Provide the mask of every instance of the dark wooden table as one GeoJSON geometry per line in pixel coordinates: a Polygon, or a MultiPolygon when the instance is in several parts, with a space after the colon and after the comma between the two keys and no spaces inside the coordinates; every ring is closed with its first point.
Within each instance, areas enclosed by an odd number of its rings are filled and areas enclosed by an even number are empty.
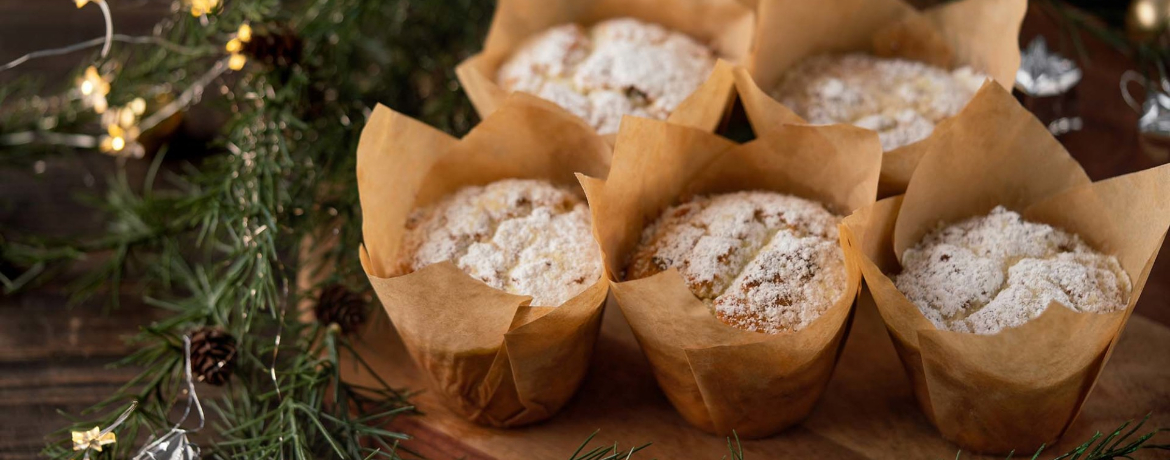
{"type": "MultiPolygon", "coordinates": [[[[121,339],[161,315],[141,303],[131,282],[123,288],[121,308],[106,312],[103,298],[69,307],[67,277],[30,293],[0,298],[0,460],[34,458],[44,443],[47,435],[67,422],[57,411],[75,413],[100,400],[133,376],[137,370],[106,367],[132,350],[121,339]]],[[[1086,129],[1060,138],[1095,181],[1165,163],[1166,151],[1148,153],[1142,148],[1136,128],[1137,115],[1121,99],[1117,86],[1121,73],[1133,65],[1129,60],[1099,41],[1086,37],[1091,60],[1077,91],[1086,129]]],[[[45,171],[38,175],[27,169],[0,169],[0,233],[19,232],[60,235],[99,231],[103,222],[73,199],[79,192],[99,192],[107,174],[117,167],[112,159],[90,152],[46,160],[45,171]]],[[[32,2],[0,1],[0,61],[5,61],[27,50],[70,43],[98,35],[102,30],[95,11],[77,12],[70,2],[32,2]],[[44,30],[56,30],[62,33],[46,34],[44,30]]],[[[432,458],[487,458],[464,444],[429,428],[424,419],[405,419],[398,427],[421,438],[412,444],[432,458]]],[[[1164,254],[1156,264],[1136,313],[1170,327],[1170,257],[1164,254]]],[[[143,32],[169,8],[169,2],[141,1],[116,14],[130,33],[143,32]]],[[[1055,24],[1033,10],[1026,20],[1022,43],[1041,32],[1057,44],[1055,24]]],[[[23,70],[59,74],[77,62],[75,58],[31,64],[23,70]]],[[[125,166],[131,177],[142,177],[146,164],[132,161],[125,166]]],[[[0,74],[0,84],[10,77],[0,74]]]]}

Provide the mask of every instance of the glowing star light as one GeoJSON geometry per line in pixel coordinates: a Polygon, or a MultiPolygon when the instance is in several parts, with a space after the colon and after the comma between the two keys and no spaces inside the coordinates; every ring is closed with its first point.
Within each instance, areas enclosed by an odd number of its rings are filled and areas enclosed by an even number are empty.
{"type": "Polygon", "coordinates": [[[102,433],[98,426],[86,431],[72,431],[73,451],[93,450],[98,452],[102,452],[102,446],[115,443],[116,441],[116,435],[112,432],[102,433]]]}
{"type": "Polygon", "coordinates": [[[78,82],[78,88],[86,105],[90,106],[99,114],[104,112],[108,107],[106,96],[110,90],[110,82],[101,76],[96,67],[90,65],[85,71],[84,75],[78,82]]]}
{"type": "Polygon", "coordinates": [[[106,153],[115,154],[122,151],[126,146],[126,133],[123,128],[115,124],[108,127],[108,135],[103,138],[101,142],[100,149],[106,153]]]}
{"type": "Polygon", "coordinates": [[[123,423],[130,414],[137,407],[137,401],[134,401],[119,417],[104,430],[96,426],[90,430],[82,431],[71,431],[73,451],[85,452],[82,457],[85,460],[90,460],[90,451],[101,452],[104,445],[114,444],[117,440],[113,430],[123,423]]]}

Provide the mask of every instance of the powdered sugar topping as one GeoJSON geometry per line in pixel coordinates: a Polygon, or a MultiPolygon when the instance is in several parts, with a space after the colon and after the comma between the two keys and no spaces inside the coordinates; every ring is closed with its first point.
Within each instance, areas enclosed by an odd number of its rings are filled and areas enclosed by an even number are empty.
{"type": "Polygon", "coordinates": [[[508,179],[481,186],[465,187],[435,205],[416,210],[408,221],[401,268],[405,272],[413,271],[434,263],[450,260],[467,274],[495,288],[514,294],[533,296],[532,305],[557,306],[577,295],[601,277],[602,266],[600,249],[593,238],[588,207],[574,191],[541,181],[508,179]]]}
{"type": "Polygon", "coordinates": [[[919,141],[929,136],[937,123],[961,110],[988,77],[966,66],[950,71],[916,61],[881,58],[864,54],[820,55],[805,59],[783,75],[773,94],[775,98],[811,123],[818,124],[846,123],[877,131],[884,150],[890,150],[919,141]]]}
{"type": "Polygon", "coordinates": [[[1130,279],[1115,257],[1097,253],[1076,235],[1047,225],[1025,221],[1020,215],[1001,207],[994,208],[989,215],[969,219],[931,232],[903,255],[904,272],[894,279],[897,286],[938,329],[989,334],[1020,325],[1039,316],[1054,300],[1076,311],[1100,313],[1115,311],[1126,307],[1131,288],[1130,279]]]}
{"type": "Polygon", "coordinates": [[[655,223],[644,230],[641,242],[626,273],[630,279],[644,278],[675,267],[696,296],[713,307],[715,315],[728,324],[743,329],[768,333],[800,330],[810,324],[834,303],[847,287],[843,253],[837,239],[838,218],[816,202],[772,192],[754,191],[699,197],[667,209],[655,223]]]}
{"type": "Polygon", "coordinates": [[[589,122],[600,133],[605,134],[617,132],[623,114],[663,120],[687,97],[704,82],[714,65],[715,57],[710,49],[687,36],[656,24],[646,23],[630,18],[619,18],[601,22],[587,30],[576,24],[556,26],[530,39],[499,69],[497,79],[504,89],[528,92],[549,100],[589,122]]]}

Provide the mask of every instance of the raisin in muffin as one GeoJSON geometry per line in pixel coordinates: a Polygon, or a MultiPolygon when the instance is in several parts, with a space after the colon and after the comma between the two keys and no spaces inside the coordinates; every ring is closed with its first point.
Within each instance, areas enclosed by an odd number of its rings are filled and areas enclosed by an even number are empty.
{"type": "Polygon", "coordinates": [[[529,39],[498,70],[497,81],[505,90],[528,92],[553,102],[590,123],[600,134],[616,133],[622,116],[626,114],[663,120],[684,100],[705,81],[715,64],[714,54],[710,48],[685,35],[655,24],[645,23],[628,17],[603,21],[589,28],[574,24],[556,26],[529,39]]]}
{"type": "Polygon", "coordinates": [[[753,191],[698,197],[667,209],[655,223],[644,230],[641,241],[627,268],[627,279],[639,279],[673,268],[678,270],[692,292],[711,307],[718,318],[729,325],[751,331],[774,333],[799,330],[809,325],[833,304],[846,289],[846,274],[843,252],[839,244],[837,225],[840,219],[819,203],[773,192],[753,191]]]}
{"type": "Polygon", "coordinates": [[[1115,257],[1096,252],[1078,236],[1047,225],[1025,221],[1020,215],[1000,206],[985,216],[974,217],[949,226],[939,228],[926,235],[915,247],[906,250],[903,256],[904,271],[896,277],[895,285],[939,329],[986,334],[994,334],[1004,329],[1018,326],[1039,316],[1054,300],[1076,311],[1102,313],[1126,308],[1131,288],[1130,279],[1115,257]]]}
{"type": "Polygon", "coordinates": [[[515,294],[532,296],[534,306],[558,306],[580,293],[602,276],[601,252],[592,235],[590,214],[587,205],[575,191],[538,180],[506,179],[483,186],[466,186],[440,202],[413,212],[407,223],[400,269],[405,274],[434,263],[450,260],[464,272],[494,288],[515,294]]]}
{"type": "Polygon", "coordinates": [[[893,58],[882,58],[859,53],[843,55],[818,55],[803,60],[783,75],[772,96],[804,119],[815,124],[845,123],[877,131],[883,147],[887,151],[925,139],[940,121],[959,112],[989,77],[966,66],[950,71],[920,62],[893,58]]]}

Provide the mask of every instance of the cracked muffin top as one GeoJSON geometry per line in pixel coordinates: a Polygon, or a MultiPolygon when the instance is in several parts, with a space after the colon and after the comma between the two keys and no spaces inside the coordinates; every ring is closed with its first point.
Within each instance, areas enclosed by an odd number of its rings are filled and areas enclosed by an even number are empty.
{"type": "Polygon", "coordinates": [[[465,187],[433,205],[415,210],[407,221],[400,267],[401,273],[409,273],[431,264],[449,260],[468,275],[505,292],[533,297],[532,306],[558,306],[580,293],[599,279],[603,271],[600,250],[592,235],[590,214],[587,205],[575,190],[538,180],[505,179],[482,186],[465,187]]]}
{"type": "Polygon", "coordinates": [[[915,61],[893,58],[884,58],[858,53],[842,55],[818,55],[803,60],[783,75],[772,96],[812,124],[845,123],[876,131],[886,152],[924,139],[931,134],[936,124],[960,111],[989,77],[968,67],[961,67],[952,71],[915,61]]]}
{"type": "Polygon", "coordinates": [[[575,24],[565,24],[551,28],[529,39],[498,70],[497,81],[505,90],[527,92],[553,102],[588,122],[601,134],[617,133],[623,114],[663,120],[705,81],[715,64],[715,55],[711,49],[688,36],[661,26],[629,18],[618,18],[604,21],[588,28],[575,24]]]}
{"type": "Polygon", "coordinates": [[[655,223],[646,228],[627,268],[627,280],[644,278],[672,268],[677,269],[694,295],[709,305],[718,318],[731,326],[751,331],[774,333],[799,330],[809,325],[833,304],[845,290],[847,277],[837,227],[840,218],[817,202],[773,192],[751,191],[698,197],[667,209],[655,223]]]}

